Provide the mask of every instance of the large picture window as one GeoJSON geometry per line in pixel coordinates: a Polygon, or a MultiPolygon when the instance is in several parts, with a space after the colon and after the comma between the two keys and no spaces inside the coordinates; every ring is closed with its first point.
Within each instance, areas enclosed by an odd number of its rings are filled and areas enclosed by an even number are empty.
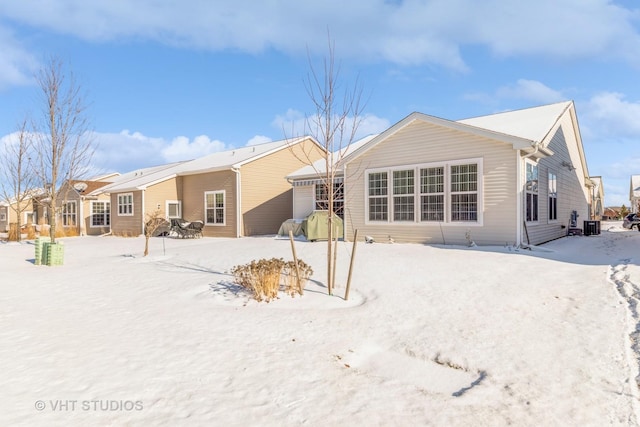
{"type": "Polygon", "coordinates": [[[410,168],[405,167],[384,171],[376,170],[367,172],[367,221],[404,222],[419,222],[480,223],[481,183],[481,159],[477,160],[443,164],[418,165],[410,168]],[[391,192],[388,191],[387,182],[388,177],[392,178],[391,192]]]}
{"type": "Polygon", "coordinates": [[[368,201],[369,221],[388,221],[388,199],[387,172],[376,172],[368,174],[368,201]]]}
{"type": "Polygon", "coordinates": [[[118,216],[132,216],[134,211],[133,210],[133,193],[125,193],[117,195],[118,209],[118,216]]]}
{"type": "Polygon", "coordinates": [[[554,172],[549,172],[548,177],[548,218],[551,222],[557,220],[557,176],[554,172]]]}
{"type": "Polygon", "coordinates": [[[110,226],[110,202],[106,201],[91,201],[91,227],[106,227],[110,226]]]}
{"type": "Polygon", "coordinates": [[[77,224],[77,206],[76,201],[70,201],[62,204],[62,220],[63,226],[68,227],[75,227],[77,224]]]}
{"type": "Polygon", "coordinates": [[[444,178],[444,167],[440,166],[436,167],[424,168],[420,169],[420,195],[421,193],[420,203],[421,221],[444,221],[444,199],[445,195],[444,178]]]}
{"type": "Polygon", "coordinates": [[[393,171],[393,217],[394,221],[414,221],[414,192],[415,194],[414,185],[414,170],[401,170],[397,171],[393,171]]]}
{"type": "Polygon", "coordinates": [[[225,191],[211,191],[209,192],[205,192],[205,223],[208,225],[225,225],[225,191]]]}
{"type": "Polygon", "coordinates": [[[477,221],[478,207],[477,191],[478,189],[478,176],[476,164],[451,165],[451,221],[477,221]]]}
{"type": "Polygon", "coordinates": [[[538,221],[538,165],[528,161],[526,163],[526,173],[525,196],[525,210],[526,208],[525,216],[527,222],[533,222],[538,221]]]}

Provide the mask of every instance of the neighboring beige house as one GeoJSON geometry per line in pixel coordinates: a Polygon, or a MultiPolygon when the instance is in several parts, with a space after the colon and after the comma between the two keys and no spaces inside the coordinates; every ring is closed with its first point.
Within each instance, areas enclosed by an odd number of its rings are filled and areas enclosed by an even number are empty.
{"type": "Polygon", "coordinates": [[[376,240],[441,244],[465,244],[472,242],[488,245],[538,244],[567,235],[572,220],[580,229],[584,220],[589,220],[593,183],[589,176],[574,104],[570,101],[458,121],[451,121],[419,113],[411,114],[349,155],[344,161],[345,236],[352,237],[355,230],[376,240]]]}
{"type": "Polygon", "coordinates": [[[204,221],[203,235],[214,237],[238,237],[251,235],[276,234],[282,222],[292,216],[292,189],[285,176],[304,165],[306,160],[315,161],[321,157],[322,149],[313,138],[303,137],[244,147],[216,153],[197,159],[159,167],[155,170],[129,173],[129,178],[101,188],[95,194],[109,194],[111,199],[111,229],[115,235],[138,235],[142,233],[148,215],[159,210],[166,219],[181,218],[191,221],[204,221]]]}
{"type": "Polygon", "coordinates": [[[630,203],[629,212],[636,213],[640,212],[640,175],[632,175],[630,183],[630,203]]]}
{"type": "Polygon", "coordinates": [[[589,178],[592,184],[591,192],[590,215],[592,220],[602,220],[604,213],[604,189],[602,179],[602,177],[598,176],[594,176],[589,178]]]}
{"type": "MultiPolygon", "coordinates": [[[[12,223],[17,223],[17,214],[16,210],[17,202],[15,201],[0,201],[0,232],[5,232],[9,231],[10,225],[12,223]]],[[[29,196],[22,201],[20,210],[21,220],[21,226],[31,225],[36,223],[36,219],[34,207],[34,197],[29,196]]]]}
{"type": "Polygon", "coordinates": [[[60,189],[58,201],[59,205],[58,212],[59,220],[58,225],[63,227],[66,231],[73,228],[73,234],[82,235],[99,235],[108,233],[110,230],[110,199],[107,195],[101,194],[94,194],[101,188],[111,183],[91,180],[72,180],[64,183],[60,189]]]}
{"type": "MultiPolygon", "coordinates": [[[[293,185],[293,219],[301,220],[310,215],[313,211],[328,210],[328,194],[326,180],[327,159],[322,159],[307,165],[287,176],[287,180],[293,185]]],[[[376,134],[358,140],[335,152],[333,158],[327,160],[333,164],[334,178],[333,183],[334,205],[334,211],[339,217],[344,218],[344,197],[343,172],[341,160],[377,136],[376,134]]]]}

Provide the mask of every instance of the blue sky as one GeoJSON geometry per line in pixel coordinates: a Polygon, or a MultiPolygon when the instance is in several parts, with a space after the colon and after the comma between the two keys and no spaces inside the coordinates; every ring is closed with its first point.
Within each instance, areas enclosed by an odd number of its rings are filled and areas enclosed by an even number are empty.
{"type": "Polygon", "coordinates": [[[335,43],[336,60],[340,65],[340,84],[345,88],[353,87],[357,79],[367,100],[360,136],[380,132],[415,111],[453,120],[574,99],[590,174],[603,177],[606,205],[628,204],[630,174],[640,174],[640,5],[633,1],[579,0],[539,0],[531,3],[508,0],[393,0],[341,1],[255,0],[148,0],[99,2],[95,0],[25,0],[0,2],[0,139],[5,142],[26,113],[37,109],[34,75],[52,54],[62,59],[74,73],[90,101],[89,116],[99,145],[94,160],[96,170],[121,171],[192,158],[229,148],[284,138],[314,111],[304,84],[312,63],[317,68],[327,53],[327,31],[335,43]]]}

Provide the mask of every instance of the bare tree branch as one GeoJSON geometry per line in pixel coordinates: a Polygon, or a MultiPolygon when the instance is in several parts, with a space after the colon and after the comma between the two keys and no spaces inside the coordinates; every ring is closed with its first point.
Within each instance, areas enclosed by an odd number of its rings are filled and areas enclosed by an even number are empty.
{"type": "Polygon", "coordinates": [[[305,116],[305,133],[314,137],[324,150],[322,161],[323,167],[318,167],[311,159],[311,155],[306,158],[297,157],[304,163],[311,166],[317,175],[321,185],[328,196],[328,217],[327,278],[328,290],[331,295],[334,284],[333,280],[335,267],[334,263],[332,242],[333,238],[334,202],[337,193],[344,190],[335,185],[337,175],[341,170],[341,163],[350,146],[355,140],[358,128],[362,120],[362,91],[358,79],[352,89],[339,90],[340,68],[335,65],[335,45],[328,32],[328,53],[322,64],[322,72],[318,72],[311,59],[311,55],[308,53],[310,69],[305,81],[305,89],[315,111],[311,116],[305,116]]]}
{"type": "Polygon", "coordinates": [[[22,213],[28,209],[29,205],[29,201],[35,191],[36,177],[35,171],[31,163],[31,159],[33,155],[33,135],[28,128],[28,120],[24,119],[18,126],[18,130],[15,134],[16,140],[10,140],[5,143],[0,154],[0,159],[2,163],[0,182],[0,186],[2,193],[2,197],[9,205],[8,209],[14,211],[16,215],[17,241],[21,241],[22,213]]]}
{"type": "Polygon", "coordinates": [[[34,123],[34,127],[37,131],[37,149],[40,167],[39,174],[45,190],[47,203],[50,211],[49,215],[51,239],[54,243],[57,223],[57,212],[60,206],[60,200],[64,201],[67,196],[57,193],[65,181],[79,179],[87,172],[95,149],[86,113],[86,106],[81,87],[76,81],[72,73],[66,71],[60,58],[52,57],[42,70],[35,76],[40,92],[42,103],[41,115],[34,123]]]}

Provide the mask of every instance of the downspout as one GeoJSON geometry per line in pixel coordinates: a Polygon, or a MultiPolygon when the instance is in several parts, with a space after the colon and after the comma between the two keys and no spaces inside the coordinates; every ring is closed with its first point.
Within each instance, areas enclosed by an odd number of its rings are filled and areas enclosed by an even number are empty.
{"type": "Polygon", "coordinates": [[[140,234],[144,235],[145,231],[145,193],[146,189],[142,189],[144,190],[141,190],[141,197],[142,201],[141,205],[141,223],[142,229],[141,227],[142,233],[140,234]]]}
{"type": "Polygon", "coordinates": [[[84,196],[81,196],[79,200],[79,218],[80,236],[85,236],[85,227],[84,206],[84,196]]]}
{"type": "Polygon", "coordinates": [[[232,167],[232,171],[236,174],[236,238],[242,237],[241,228],[241,223],[242,215],[241,208],[242,204],[241,203],[242,199],[241,194],[241,180],[240,169],[237,167],[232,167]]]}
{"type": "Polygon", "coordinates": [[[344,237],[343,238],[345,242],[349,241],[348,238],[348,227],[347,214],[348,210],[347,193],[346,176],[347,178],[347,166],[348,165],[344,164],[343,169],[343,184],[342,182],[343,190],[343,233],[344,237]]]}
{"type": "Polygon", "coordinates": [[[525,219],[523,213],[525,192],[523,190],[525,180],[523,180],[523,168],[524,160],[537,154],[541,143],[537,142],[534,145],[534,151],[524,156],[521,156],[521,150],[517,149],[517,155],[519,160],[517,163],[517,181],[519,197],[517,197],[517,236],[516,247],[519,247],[522,243],[522,235],[525,219]]]}

